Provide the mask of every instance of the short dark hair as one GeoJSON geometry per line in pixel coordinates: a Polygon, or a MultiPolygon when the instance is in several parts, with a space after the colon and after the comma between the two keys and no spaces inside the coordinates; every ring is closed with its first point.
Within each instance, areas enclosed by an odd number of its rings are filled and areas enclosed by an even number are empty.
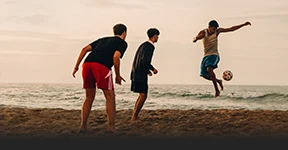
{"type": "Polygon", "coordinates": [[[127,31],[127,27],[123,24],[119,23],[119,24],[114,25],[113,29],[114,35],[120,35],[124,32],[127,31]]]}
{"type": "Polygon", "coordinates": [[[212,27],[218,28],[219,26],[219,25],[216,20],[212,20],[209,22],[209,26],[212,27]]]}
{"type": "Polygon", "coordinates": [[[149,38],[153,37],[155,35],[159,35],[160,33],[158,29],[154,28],[150,28],[149,30],[148,28],[147,34],[149,38]]]}

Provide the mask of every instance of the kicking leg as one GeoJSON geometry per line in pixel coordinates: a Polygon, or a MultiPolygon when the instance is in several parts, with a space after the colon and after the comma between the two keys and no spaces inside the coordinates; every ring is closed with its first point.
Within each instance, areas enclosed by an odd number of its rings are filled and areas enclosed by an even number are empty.
{"type": "Polygon", "coordinates": [[[79,132],[82,132],[86,130],[87,126],[87,121],[91,110],[92,104],[94,100],[96,93],[96,88],[87,88],[85,89],[86,93],[86,98],[83,103],[82,105],[81,114],[81,126],[79,132]]]}
{"type": "Polygon", "coordinates": [[[218,84],[219,84],[220,87],[223,92],[224,87],[223,84],[223,83],[221,79],[216,79],[218,84]]]}
{"type": "Polygon", "coordinates": [[[133,120],[137,120],[138,119],[138,115],[144,104],[147,98],[147,94],[143,93],[139,93],[139,95],[135,104],[133,113],[131,118],[132,122],[133,120]]]}
{"type": "MultiPolygon", "coordinates": [[[[222,91],[224,88],[223,83],[221,79],[217,79],[215,76],[215,78],[221,89],[222,91]]],[[[211,75],[206,75],[208,76],[203,76],[203,78],[204,78],[211,81],[212,80],[210,76],[211,75]]]]}
{"type": "Polygon", "coordinates": [[[207,70],[211,79],[214,86],[215,92],[215,97],[218,97],[220,94],[220,92],[218,88],[217,81],[215,74],[213,70],[215,70],[211,67],[208,67],[207,70]]]}

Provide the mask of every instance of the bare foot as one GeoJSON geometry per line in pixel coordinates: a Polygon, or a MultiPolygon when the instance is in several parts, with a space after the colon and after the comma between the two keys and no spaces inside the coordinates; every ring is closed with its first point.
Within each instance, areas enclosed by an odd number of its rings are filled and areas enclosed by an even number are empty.
{"type": "Polygon", "coordinates": [[[118,131],[114,129],[113,131],[109,130],[107,130],[103,133],[110,136],[113,136],[119,134],[119,132],[118,131]]]}
{"type": "Polygon", "coordinates": [[[221,88],[221,91],[223,91],[224,87],[223,88],[222,80],[217,80],[220,82],[218,82],[221,88]]]}
{"type": "Polygon", "coordinates": [[[220,91],[218,89],[215,94],[215,98],[219,96],[220,95],[220,91]]]}
{"type": "Polygon", "coordinates": [[[115,133],[115,129],[107,129],[105,133],[110,134],[115,133]]]}
{"type": "Polygon", "coordinates": [[[78,133],[86,133],[87,132],[87,128],[83,126],[82,125],[78,131],[78,133]]]}
{"type": "Polygon", "coordinates": [[[139,117],[131,117],[131,121],[136,121],[140,119],[139,117]]]}
{"type": "Polygon", "coordinates": [[[108,126],[108,128],[106,132],[108,133],[112,133],[115,132],[115,126],[114,125],[112,126],[108,126]]]}

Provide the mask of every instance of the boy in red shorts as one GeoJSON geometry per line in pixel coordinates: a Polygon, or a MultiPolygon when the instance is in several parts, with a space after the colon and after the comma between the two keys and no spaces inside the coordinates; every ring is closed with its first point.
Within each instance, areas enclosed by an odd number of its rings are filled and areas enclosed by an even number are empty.
{"type": "Polygon", "coordinates": [[[120,58],[122,58],[126,50],[128,45],[125,40],[127,33],[127,27],[123,24],[116,24],[113,28],[114,36],[111,36],[100,38],[89,44],[83,48],[79,55],[72,74],[75,79],[75,74],[78,70],[78,66],[87,52],[90,52],[84,61],[82,68],[83,87],[86,93],[86,98],[83,103],[81,113],[81,126],[79,132],[85,131],[87,127],[87,122],[96,93],[96,87],[102,90],[106,99],[106,109],[108,120],[108,127],[107,131],[112,133],[115,129],[115,122],[116,110],[115,97],[114,86],[112,76],[112,67],[114,66],[115,73],[116,75],[115,82],[120,85],[122,80],[125,81],[120,74],[120,58]]]}

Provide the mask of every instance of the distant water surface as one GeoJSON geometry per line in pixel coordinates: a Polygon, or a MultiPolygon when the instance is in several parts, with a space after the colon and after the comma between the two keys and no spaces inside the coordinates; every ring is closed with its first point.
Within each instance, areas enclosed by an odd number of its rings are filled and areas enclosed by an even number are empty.
{"type": "MultiPolygon", "coordinates": [[[[153,84],[149,86],[148,97],[142,109],[148,109],[152,110],[159,109],[178,109],[182,110],[193,109],[237,109],[260,110],[288,110],[288,86],[274,86],[252,85],[227,85],[219,97],[214,98],[214,90],[212,85],[163,85],[161,84],[157,85],[153,84]]],[[[61,108],[69,110],[74,109],[80,110],[85,95],[81,84],[26,84],[22,83],[18,84],[14,83],[6,83],[0,85],[0,107],[16,107],[39,108],[61,108]]],[[[130,91],[130,84],[126,84],[122,85],[115,85],[117,110],[128,109],[133,109],[138,94],[130,91]]],[[[105,110],[105,100],[102,91],[97,89],[96,97],[92,109],[105,110]]]]}

